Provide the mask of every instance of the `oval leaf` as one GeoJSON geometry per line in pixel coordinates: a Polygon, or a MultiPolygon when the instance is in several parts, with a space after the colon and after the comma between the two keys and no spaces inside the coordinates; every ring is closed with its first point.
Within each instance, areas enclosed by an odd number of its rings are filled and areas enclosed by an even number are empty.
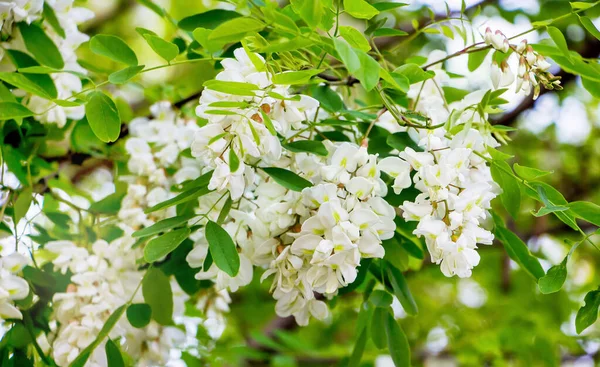
{"type": "Polygon", "coordinates": [[[167,233],[150,240],[144,249],[144,258],[147,262],[151,263],[159,260],[173,251],[189,236],[191,232],[189,228],[182,228],[167,233]]]}
{"type": "Polygon", "coordinates": [[[138,64],[137,56],[129,46],[120,38],[115,36],[100,34],[91,38],[90,45],[90,49],[96,54],[110,58],[112,60],[134,66],[138,64]]]}
{"type": "Polygon", "coordinates": [[[232,277],[236,276],[239,270],[240,264],[239,254],[238,253],[235,244],[228,233],[216,223],[212,221],[208,221],[205,230],[206,238],[208,242],[211,255],[216,266],[232,277]]]}
{"type": "Polygon", "coordinates": [[[273,167],[261,168],[280,185],[294,191],[302,191],[304,188],[313,186],[311,185],[313,184],[309,181],[288,170],[280,168],[273,167]]]}
{"type": "Polygon", "coordinates": [[[64,66],[64,62],[61,54],[59,50],[52,40],[44,31],[41,27],[34,23],[30,24],[26,22],[19,22],[18,25],[26,47],[29,52],[31,52],[37,61],[42,64],[57,69],[62,69],[64,66]]]}
{"type": "Polygon", "coordinates": [[[133,304],[128,307],[126,312],[127,318],[131,325],[136,328],[142,328],[148,325],[151,319],[152,311],[151,307],[145,303],[140,303],[138,304],[133,304]]]}
{"type": "Polygon", "coordinates": [[[92,130],[97,137],[104,142],[114,142],[119,136],[121,128],[121,122],[118,110],[114,102],[110,97],[100,91],[90,92],[88,103],[86,105],[85,110],[86,116],[92,130]]]}

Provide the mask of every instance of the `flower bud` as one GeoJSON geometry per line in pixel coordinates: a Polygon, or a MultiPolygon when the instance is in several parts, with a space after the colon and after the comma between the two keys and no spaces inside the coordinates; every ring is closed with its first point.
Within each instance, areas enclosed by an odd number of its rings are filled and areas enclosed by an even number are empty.
{"type": "Polygon", "coordinates": [[[526,73],[527,71],[526,61],[524,57],[522,55],[519,62],[518,72],[517,73],[518,77],[522,78],[526,73]]]}
{"type": "Polygon", "coordinates": [[[484,41],[487,45],[491,45],[492,43],[492,31],[490,27],[487,27],[485,33],[484,37],[484,41]]]}
{"type": "Polygon", "coordinates": [[[542,55],[538,54],[536,60],[536,65],[539,70],[546,71],[551,67],[551,65],[542,55]]]}
{"type": "Polygon", "coordinates": [[[522,40],[518,45],[516,49],[517,53],[521,54],[526,50],[527,46],[527,40],[522,40]]]}
{"type": "Polygon", "coordinates": [[[528,46],[527,48],[527,52],[525,56],[527,61],[530,66],[532,66],[535,64],[536,60],[536,56],[531,46],[528,46]]]}

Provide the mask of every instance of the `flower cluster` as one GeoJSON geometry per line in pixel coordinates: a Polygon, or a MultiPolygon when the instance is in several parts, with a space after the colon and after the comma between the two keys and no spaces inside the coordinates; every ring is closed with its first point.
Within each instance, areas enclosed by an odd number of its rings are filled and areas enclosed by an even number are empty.
{"type": "Polygon", "coordinates": [[[5,237],[0,240],[0,320],[9,319],[22,319],[21,311],[14,305],[14,301],[23,300],[29,295],[29,285],[24,279],[17,275],[28,262],[28,258],[17,252],[15,246],[15,239],[13,236],[5,237]]]}
{"type": "Polygon", "coordinates": [[[282,149],[277,133],[287,137],[305,126],[303,122],[313,117],[319,102],[309,96],[291,96],[287,86],[272,84],[272,75],[265,70],[265,61],[259,54],[248,54],[242,47],[234,51],[235,59],[226,59],[221,62],[224,70],[216,76],[216,82],[207,86],[200,99],[200,104],[196,110],[198,116],[207,120],[207,124],[199,130],[192,145],[192,154],[208,167],[215,168],[208,188],[220,191],[228,190],[233,200],[238,200],[253,182],[255,173],[253,166],[260,163],[269,165],[281,159],[282,149]],[[240,83],[231,85],[243,85],[243,91],[221,89],[223,85],[230,86],[229,82],[240,83]]]}
{"type": "MultiPolygon", "coordinates": [[[[14,0],[6,2],[0,2],[0,39],[10,36],[12,32],[12,27],[14,23],[25,22],[29,24],[39,18],[43,10],[44,0],[14,0]]],[[[2,58],[2,54],[0,53],[0,59],[2,58]]],[[[3,51],[0,47],[0,52],[3,51]]]]}
{"type": "MultiPolygon", "coordinates": [[[[60,367],[70,365],[83,349],[93,342],[108,318],[114,310],[128,302],[132,296],[135,303],[144,303],[142,296],[136,289],[143,276],[143,271],[138,271],[135,254],[140,255],[139,249],[131,248],[135,242],[130,234],[108,243],[101,239],[92,244],[91,251],[70,241],[55,241],[47,243],[45,248],[55,255],[54,265],[63,272],[69,271],[73,274],[66,292],[55,294],[53,301],[55,306],[54,317],[61,327],[56,329],[52,337],[53,357],[60,367]]],[[[164,327],[153,321],[143,329],[135,328],[123,317],[112,330],[110,335],[113,339],[122,338],[121,343],[127,346],[128,354],[144,365],[162,364],[169,360],[171,349],[185,340],[185,334],[176,327],[164,327]]],[[[97,347],[90,359],[89,366],[106,366],[104,347],[97,347]]],[[[178,299],[183,302],[181,291],[177,291],[177,283],[172,281],[172,286],[179,295],[178,299]]],[[[175,310],[183,311],[181,306],[175,310]]]]}
{"type": "Polygon", "coordinates": [[[329,314],[326,305],[315,297],[315,292],[330,297],[337,294],[338,289],[346,286],[356,279],[358,267],[362,258],[381,258],[385,253],[380,241],[392,238],[395,227],[393,220],[395,213],[393,208],[382,199],[386,192],[386,187],[380,178],[375,155],[369,155],[364,147],[358,147],[348,143],[344,143],[334,148],[327,163],[321,167],[322,181],[312,187],[304,189],[302,193],[302,202],[309,211],[303,219],[298,233],[289,234],[295,238],[291,244],[286,246],[281,243],[273,249],[276,258],[272,261],[268,270],[264,273],[263,279],[274,274],[273,289],[273,296],[277,300],[276,311],[280,316],[294,316],[300,325],[306,325],[310,314],[319,319],[324,319],[329,314]]]}
{"type": "MultiPolygon", "coordinates": [[[[501,52],[506,53],[511,49],[519,58],[519,63],[517,75],[516,91],[530,94],[532,87],[534,91],[534,99],[538,98],[540,91],[540,85],[550,90],[556,89],[561,90],[560,77],[555,76],[549,72],[551,65],[542,55],[533,50],[526,40],[521,41],[518,45],[512,45],[503,33],[497,30],[494,34],[488,26],[485,33],[484,40],[486,44],[501,52]]],[[[505,59],[499,64],[494,60],[492,64],[491,78],[495,88],[510,86],[514,81],[514,74],[505,59]]]]}
{"type": "Polygon", "coordinates": [[[414,234],[424,237],[433,262],[440,264],[442,272],[447,276],[467,277],[471,275],[471,269],[479,263],[479,256],[476,250],[478,244],[492,244],[493,234],[481,226],[489,216],[490,202],[498,193],[498,187],[491,178],[490,170],[482,157],[487,155],[487,147],[480,132],[472,128],[466,128],[450,139],[445,137],[447,134],[442,127],[429,137],[424,151],[416,151],[409,146],[396,157],[387,157],[379,162],[379,168],[394,178],[394,190],[397,194],[413,185],[421,192],[413,201],[405,201],[401,207],[405,221],[419,221],[414,234]]]}
{"type": "Polygon", "coordinates": [[[118,217],[132,228],[151,225],[157,220],[176,215],[173,208],[154,213],[150,216],[143,211],[175,195],[171,191],[171,186],[200,176],[201,170],[197,163],[194,159],[182,157],[181,153],[190,147],[191,139],[198,128],[195,121],[178,117],[169,102],[159,102],[151,107],[152,118],[143,117],[132,120],[129,125],[129,137],[124,145],[129,157],[127,164],[130,175],[121,176],[122,180],[128,183],[127,194],[123,200],[118,217]],[[167,170],[173,168],[176,172],[171,176],[167,174],[167,170]]]}

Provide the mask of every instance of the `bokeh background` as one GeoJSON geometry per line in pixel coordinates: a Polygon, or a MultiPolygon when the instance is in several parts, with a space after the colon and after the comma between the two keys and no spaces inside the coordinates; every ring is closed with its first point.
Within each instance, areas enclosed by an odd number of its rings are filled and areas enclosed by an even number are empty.
{"type": "MultiPolygon", "coordinates": [[[[469,279],[445,278],[437,266],[410,258],[407,279],[420,310],[416,317],[407,317],[398,302],[394,303],[395,314],[408,336],[417,366],[593,366],[600,363],[600,325],[592,326],[581,335],[575,334],[574,319],[585,293],[599,286],[600,252],[589,244],[580,246],[568,262],[569,275],[563,290],[551,295],[541,295],[533,280],[509,259],[500,243],[481,249],[481,262],[469,279]]],[[[504,96],[509,102],[504,113],[492,117],[500,124],[517,128],[510,136],[513,141],[504,151],[513,155],[519,164],[554,171],[544,179],[561,191],[568,201],[585,200],[600,203],[600,101],[582,88],[580,79],[561,71],[555,66],[553,72],[563,77],[564,91],[543,93],[537,100],[508,91],[504,96]]],[[[354,321],[362,298],[360,294],[348,294],[337,298],[333,305],[334,315],[331,323],[312,322],[309,327],[299,328],[291,321],[274,317],[272,299],[257,275],[252,284],[234,295],[229,325],[217,348],[209,353],[214,365],[264,365],[265,355],[270,366],[319,366],[342,365],[352,349],[356,336],[354,321]]],[[[177,28],[134,0],[89,0],[82,4],[96,11],[96,18],[82,27],[90,35],[101,33],[115,34],[125,39],[148,67],[163,63],[136,31],[135,26],[150,29],[166,39],[178,38],[177,28]]],[[[509,37],[531,28],[532,22],[560,16],[571,11],[569,2],[564,0],[547,1],[529,0],[476,1],[465,1],[467,15],[473,16],[473,31],[469,38],[478,42],[486,27],[500,30],[509,37]]],[[[201,90],[203,81],[215,75],[212,65],[192,64],[142,74],[142,79],[115,93],[129,101],[134,114],[145,114],[150,102],[165,99],[178,101],[201,90]]],[[[552,216],[537,218],[527,214],[536,207],[525,196],[520,221],[508,223],[541,259],[546,269],[562,260],[570,247],[568,240],[577,236],[552,216]]],[[[407,1],[408,6],[399,8],[395,16],[387,16],[387,24],[410,32],[414,29],[410,20],[416,19],[423,25],[446,17],[447,8],[443,0],[407,1]]],[[[390,55],[396,63],[416,55],[427,55],[436,48],[450,53],[465,47],[457,35],[453,41],[442,35],[425,33],[390,55]]],[[[472,90],[491,89],[489,61],[473,72],[468,71],[466,56],[453,59],[446,64],[453,77],[449,83],[456,87],[472,90]]],[[[585,32],[574,16],[554,24],[565,33],[570,48],[591,59],[596,59],[600,53],[600,42],[585,32]]],[[[153,0],[169,11],[174,21],[216,7],[234,9],[236,4],[207,0],[153,0]]],[[[363,359],[364,366],[391,367],[391,360],[369,343],[363,359]]],[[[531,44],[548,37],[543,33],[532,32],[526,36],[531,44]]],[[[448,7],[452,13],[461,9],[461,0],[448,0],[448,7]]],[[[381,50],[390,53],[395,40],[382,39],[381,50]]],[[[588,13],[600,29],[600,5],[595,13],[588,13]]],[[[364,24],[342,18],[348,24],[364,30],[364,24]]],[[[97,65],[110,73],[116,65],[97,65]]],[[[590,238],[600,245],[600,235],[590,238]]],[[[88,54],[85,44],[80,51],[82,55],[88,54]]]]}

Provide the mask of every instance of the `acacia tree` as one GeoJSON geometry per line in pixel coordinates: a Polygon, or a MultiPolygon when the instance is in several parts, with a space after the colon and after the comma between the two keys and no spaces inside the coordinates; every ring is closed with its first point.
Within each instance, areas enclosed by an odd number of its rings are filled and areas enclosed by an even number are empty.
{"type": "MultiPolygon", "coordinates": [[[[600,223],[600,206],[584,201],[570,202],[546,180],[550,172],[524,165],[505,152],[517,130],[502,123],[508,88],[526,96],[526,105],[546,91],[561,93],[564,77],[580,76],[583,85],[594,97],[600,94],[600,66],[595,59],[571,50],[558,24],[579,22],[592,38],[600,35],[592,20],[599,2],[572,2],[564,14],[534,22],[529,30],[513,36],[472,23],[482,7],[452,11],[426,19],[408,18],[409,28],[394,23],[406,3],[357,0],[293,0],[285,6],[269,1],[229,1],[178,20],[151,0],[138,1],[176,29],[176,37],[165,39],[145,27],[134,30],[165,63],[147,67],[124,40],[112,34],[85,35],[77,26],[94,17],[93,12],[68,0],[16,0],[0,3],[1,48],[0,99],[2,174],[0,314],[5,330],[0,346],[0,365],[100,366],[298,363],[357,366],[379,354],[389,354],[395,366],[407,366],[418,361],[391,305],[416,318],[422,317],[405,276],[433,263],[445,277],[470,277],[485,254],[478,251],[497,242],[542,294],[559,292],[567,278],[567,263],[578,247],[596,247],[591,239],[600,223]],[[564,261],[545,269],[514,229],[514,222],[529,216],[554,216],[575,233],[564,261]],[[185,65],[209,76],[186,97],[173,93],[133,101],[126,89],[146,73],[185,65]],[[339,319],[350,324],[349,340],[332,360],[302,346],[302,336],[291,337],[282,330],[316,324],[339,325],[339,319]],[[459,88],[461,76],[446,71],[446,62],[461,57],[472,71],[491,63],[490,87],[472,91],[459,88]],[[267,303],[274,319],[262,332],[230,331],[248,324],[263,327],[262,314],[253,320],[244,297],[267,303]],[[449,54],[430,46],[420,50],[413,46],[418,39],[430,36],[462,40],[463,48],[449,54]],[[534,31],[548,36],[535,44],[527,41],[534,31]],[[534,210],[527,214],[520,204],[535,201],[534,210]],[[236,354],[230,348],[244,344],[236,354]]],[[[596,321],[600,303],[600,290],[589,291],[575,319],[578,334],[596,321]]]]}

